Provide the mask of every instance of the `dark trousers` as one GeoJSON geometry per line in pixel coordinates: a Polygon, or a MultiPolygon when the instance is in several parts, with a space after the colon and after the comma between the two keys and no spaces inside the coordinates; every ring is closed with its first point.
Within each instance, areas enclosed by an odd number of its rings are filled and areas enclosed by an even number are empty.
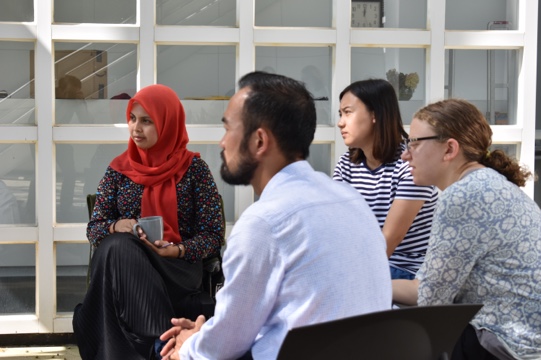
{"type": "Polygon", "coordinates": [[[73,327],[82,360],[150,359],[155,340],[172,326],[169,320],[173,317],[184,317],[194,319],[201,313],[201,304],[200,293],[202,274],[202,263],[192,264],[180,259],[163,258],[152,251],[136,237],[128,233],[115,233],[104,239],[93,255],[91,266],[91,281],[83,302],[77,306],[74,312],[73,327]]]}
{"type": "Polygon", "coordinates": [[[463,332],[457,343],[454,348],[451,360],[498,360],[498,358],[493,355],[480,345],[475,329],[472,325],[468,325],[463,332]]]}

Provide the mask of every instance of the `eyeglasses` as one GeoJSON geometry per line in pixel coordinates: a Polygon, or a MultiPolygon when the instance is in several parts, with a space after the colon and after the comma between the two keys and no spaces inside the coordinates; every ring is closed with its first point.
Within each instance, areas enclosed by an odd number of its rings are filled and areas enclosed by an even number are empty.
{"type": "Polygon", "coordinates": [[[421,137],[404,139],[403,142],[407,151],[411,151],[411,142],[415,142],[425,140],[441,140],[442,138],[441,136],[435,135],[437,136],[433,136],[421,137]]]}

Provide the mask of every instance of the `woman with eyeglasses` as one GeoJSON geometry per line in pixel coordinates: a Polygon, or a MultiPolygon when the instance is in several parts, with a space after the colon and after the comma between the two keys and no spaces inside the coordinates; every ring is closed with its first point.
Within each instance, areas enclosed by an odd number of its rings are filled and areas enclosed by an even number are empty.
{"type": "Polygon", "coordinates": [[[450,99],[428,105],[417,112],[411,124],[409,147],[401,157],[410,164],[415,185],[435,185],[442,191],[434,217],[427,256],[415,280],[393,280],[393,297],[396,302],[413,305],[435,305],[457,303],[480,303],[484,305],[466,328],[455,348],[452,359],[541,359],[541,209],[520,189],[532,174],[500,150],[490,151],[492,131],[481,112],[472,104],[464,100],[450,99]]]}
{"type": "Polygon", "coordinates": [[[350,184],[364,197],[377,219],[387,242],[387,254],[389,258],[391,277],[395,279],[413,279],[424,260],[429,238],[432,218],[439,192],[432,186],[416,186],[413,182],[408,163],[399,157],[404,150],[403,138],[407,138],[407,134],[404,130],[397,98],[394,88],[387,80],[375,79],[353,82],[341,92],[339,113],[340,119],[338,123],[343,139],[349,150],[341,156],[334,170],[333,179],[350,184]]]}

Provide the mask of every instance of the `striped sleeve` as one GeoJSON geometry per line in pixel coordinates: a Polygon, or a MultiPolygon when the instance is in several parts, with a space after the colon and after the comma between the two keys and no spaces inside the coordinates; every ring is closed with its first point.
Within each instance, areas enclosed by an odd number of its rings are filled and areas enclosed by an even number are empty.
{"type": "Polygon", "coordinates": [[[395,196],[396,199],[415,200],[420,200],[427,201],[431,199],[433,195],[434,191],[434,186],[418,186],[414,184],[412,175],[411,175],[409,163],[399,160],[397,163],[397,174],[398,184],[395,196]]]}
{"type": "Polygon", "coordinates": [[[348,183],[362,195],[375,215],[381,228],[384,224],[388,213],[395,199],[414,200],[421,200],[425,202],[416,216],[405,237],[397,247],[389,260],[391,265],[397,268],[413,273],[417,271],[422,263],[427,249],[433,215],[439,194],[437,188],[430,186],[418,186],[414,184],[410,169],[409,164],[401,160],[399,154],[394,162],[383,164],[376,169],[369,169],[363,163],[357,164],[350,163],[348,152],[341,156],[334,170],[333,176],[334,180],[348,183]]]}

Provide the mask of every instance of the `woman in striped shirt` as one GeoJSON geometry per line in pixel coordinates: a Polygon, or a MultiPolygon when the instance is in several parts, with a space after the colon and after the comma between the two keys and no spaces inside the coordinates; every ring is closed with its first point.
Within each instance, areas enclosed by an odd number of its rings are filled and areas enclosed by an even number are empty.
{"type": "Polygon", "coordinates": [[[376,216],[387,242],[387,249],[392,279],[413,279],[424,260],[429,238],[432,218],[438,196],[438,190],[432,186],[416,186],[413,182],[408,163],[399,158],[405,147],[402,140],[408,137],[403,126],[396,94],[391,84],[385,80],[371,79],[352,83],[340,93],[339,126],[345,143],[349,149],[340,159],[334,170],[333,180],[350,183],[365,199],[376,216]]]}

